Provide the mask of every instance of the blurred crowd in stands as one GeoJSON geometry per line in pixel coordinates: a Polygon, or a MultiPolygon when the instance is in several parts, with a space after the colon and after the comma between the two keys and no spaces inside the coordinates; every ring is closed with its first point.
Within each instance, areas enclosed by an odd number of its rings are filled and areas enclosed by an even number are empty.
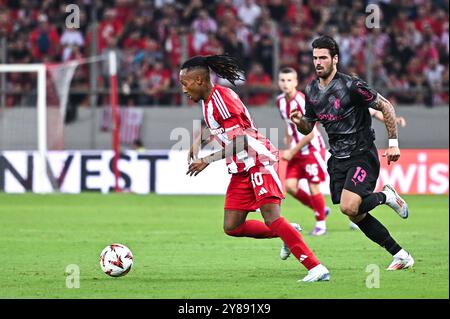
{"type": "MultiPolygon", "coordinates": [[[[63,62],[115,50],[119,54],[120,102],[124,105],[181,105],[181,100],[178,79],[179,66],[183,55],[183,47],[187,48],[187,56],[227,53],[238,58],[246,72],[247,81],[237,87],[253,90],[242,95],[248,106],[272,105],[277,91],[273,60],[277,58],[279,67],[292,66],[298,71],[301,90],[314,76],[310,43],[319,34],[329,34],[337,40],[340,46],[340,70],[368,80],[368,65],[372,65],[372,84],[383,94],[396,103],[404,104],[443,105],[448,104],[449,48],[449,0],[384,0],[374,1],[328,0],[123,0],[108,1],[88,0],[70,1],[80,7],[80,28],[66,28],[66,2],[49,0],[0,0],[0,39],[6,40],[6,63],[63,62]],[[366,28],[366,7],[370,4],[377,4],[381,10],[380,28],[366,28]],[[94,20],[98,22],[95,37],[92,32],[94,20]],[[371,61],[368,52],[375,58],[371,61]]],[[[89,89],[89,67],[85,64],[76,71],[73,87],[89,89]]],[[[10,87],[16,86],[24,90],[33,90],[33,85],[21,74],[9,74],[7,82],[10,87]]],[[[107,68],[99,69],[98,86],[107,85],[107,68]]],[[[81,103],[90,103],[86,97],[81,103]]]]}

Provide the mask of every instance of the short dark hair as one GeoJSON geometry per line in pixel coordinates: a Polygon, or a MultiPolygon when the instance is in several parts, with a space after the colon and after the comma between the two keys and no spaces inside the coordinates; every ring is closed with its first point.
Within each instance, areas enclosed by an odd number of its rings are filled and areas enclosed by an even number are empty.
{"type": "Polygon", "coordinates": [[[314,49],[318,48],[319,49],[328,49],[330,53],[331,57],[333,57],[336,55],[340,56],[339,55],[339,47],[336,41],[331,37],[326,35],[322,35],[314,40],[312,43],[312,48],[314,49]]]}
{"type": "Polygon", "coordinates": [[[283,74],[292,73],[297,73],[295,69],[291,67],[284,67],[280,69],[279,73],[283,74]]]}

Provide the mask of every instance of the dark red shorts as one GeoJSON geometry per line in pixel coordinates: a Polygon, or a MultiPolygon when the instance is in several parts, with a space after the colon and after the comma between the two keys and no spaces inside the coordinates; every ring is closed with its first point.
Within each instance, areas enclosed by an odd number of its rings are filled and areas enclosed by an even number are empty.
{"type": "Polygon", "coordinates": [[[227,190],[225,201],[225,210],[254,211],[264,205],[270,203],[281,204],[281,201],[284,197],[280,180],[277,172],[274,166],[263,167],[259,166],[252,168],[247,172],[232,175],[230,183],[227,190]]]}
{"type": "Polygon", "coordinates": [[[312,183],[319,183],[325,181],[326,177],[326,169],[325,154],[325,150],[322,152],[316,152],[306,155],[298,155],[288,162],[286,173],[286,179],[306,179],[312,183]]]}

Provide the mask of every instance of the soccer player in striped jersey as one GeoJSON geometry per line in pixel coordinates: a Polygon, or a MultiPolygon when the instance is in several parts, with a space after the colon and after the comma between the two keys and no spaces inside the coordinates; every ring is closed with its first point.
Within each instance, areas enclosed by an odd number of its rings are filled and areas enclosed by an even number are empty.
{"type": "MultiPolygon", "coordinates": [[[[320,189],[320,183],[326,180],[326,166],[325,157],[326,149],[325,143],[317,127],[314,127],[313,131],[307,135],[304,135],[297,130],[295,125],[290,119],[290,112],[295,109],[304,114],[305,112],[305,101],[303,93],[297,90],[298,80],[296,70],[290,67],[286,67],[281,69],[278,75],[278,86],[283,93],[277,97],[276,104],[282,118],[285,122],[286,128],[285,143],[289,145],[289,149],[284,152],[283,157],[288,162],[286,174],[286,189],[288,193],[305,205],[312,209],[316,218],[316,224],[314,229],[310,234],[314,236],[320,236],[326,234],[326,216],[329,212],[329,208],[325,206],[325,201],[320,189]],[[307,179],[310,193],[309,194],[299,187],[299,179],[307,179]]],[[[282,260],[284,255],[282,250],[281,255],[282,260]]]]}
{"type": "Polygon", "coordinates": [[[280,237],[292,253],[309,272],[301,281],[305,282],[326,281],[330,278],[328,269],[322,265],[306,244],[298,231],[280,215],[280,206],[283,195],[281,184],[277,173],[278,151],[267,138],[259,133],[247,109],[235,92],[229,88],[211,83],[210,70],[214,71],[216,75],[228,80],[232,85],[237,80],[243,79],[243,72],[239,67],[236,59],[226,55],[214,55],[212,56],[196,56],[183,63],[180,72],[180,82],[184,93],[195,102],[201,102],[204,118],[209,129],[221,145],[223,149],[202,158],[197,158],[194,150],[199,148],[196,140],[189,151],[189,166],[187,174],[191,176],[196,176],[210,164],[221,159],[226,159],[228,170],[232,175],[226,194],[224,212],[224,231],[227,235],[237,237],[270,238],[280,237]],[[247,219],[248,212],[260,209],[264,222],[256,220],[247,219]]]}

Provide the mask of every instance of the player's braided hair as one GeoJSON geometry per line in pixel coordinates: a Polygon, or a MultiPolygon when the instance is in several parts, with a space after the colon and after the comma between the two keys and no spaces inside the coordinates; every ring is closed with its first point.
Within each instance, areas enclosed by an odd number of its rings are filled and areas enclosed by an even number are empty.
{"type": "Polygon", "coordinates": [[[245,80],[245,71],[240,67],[237,59],[231,56],[227,55],[211,55],[209,56],[196,56],[186,61],[182,64],[181,69],[187,69],[199,67],[208,69],[209,68],[213,71],[220,77],[226,79],[235,86],[235,81],[240,80],[245,80]]]}

